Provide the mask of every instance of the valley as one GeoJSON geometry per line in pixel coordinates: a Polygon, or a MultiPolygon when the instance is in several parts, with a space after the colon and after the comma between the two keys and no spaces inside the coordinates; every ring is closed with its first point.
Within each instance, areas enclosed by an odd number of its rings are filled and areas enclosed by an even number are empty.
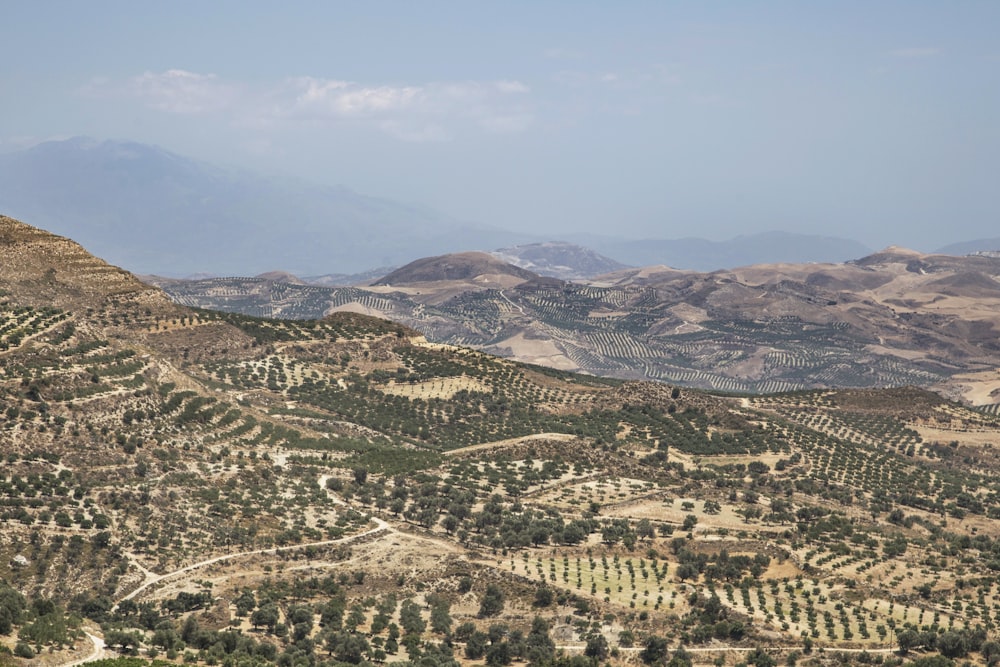
{"type": "Polygon", "coordinates": [[[431,342],[408,326],[347,311],[316,319],[273,319],[184,307],[63,239],[2,217],[0,397],[0,643],[2,660],[25,665],[69,665],[89,655],[203,665],[416,662],[423,664],[659,664],[675,658],[697,664],[895,662],[931,656],[988,663],[1000,650],[992,636],[1000,618],[1000,485],[996,479],[1000,416],[918,388],[828,388],[753,395],[717,394],[671,384],[582,375],[503,359],[469,348],[431,342]]]}
{"type": "Polygon", "coordinates": [[[419,330],[431,341],[470,347],[517,360],[606,377],[649,380],[726,392],[766,393],[828,387],[888,387],[906,385],[927,387],[978,406],[1000,405],[997,380],[1000,297],[1000,259],[983,255],[955,257],[894,248],[844,264],[757,265],[706,274],[659,267],[620,270],[591,280],[566,281],[536,275],[479,252],[421,259],[366,286],[327,287],[260,278],[222,278],[186,281],[150,279],[183,305],[285,319],[319,318],[342,310],[388,318],[419,330]]]}

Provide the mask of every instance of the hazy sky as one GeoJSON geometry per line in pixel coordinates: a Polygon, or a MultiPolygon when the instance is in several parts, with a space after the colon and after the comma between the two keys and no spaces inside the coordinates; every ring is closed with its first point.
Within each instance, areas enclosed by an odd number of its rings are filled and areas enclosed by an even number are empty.
{"type": "Polygon", "coordinates": [[[541,2],[326,1],[322,2],[88,2],[4,2],[4,56],[0,71],[0,149],[9,150],[44,139],[77,135],[143,141],[208,161],[288,173],[376,195],[425,204],[459,218],[524,231],[606,231],[630,236],[729,238],[742,233],[774,229],[847,236],[877,248],[894,242],[927,251],[950,242],[1000,234],[1000,1],[808,2],[541,2]]]}

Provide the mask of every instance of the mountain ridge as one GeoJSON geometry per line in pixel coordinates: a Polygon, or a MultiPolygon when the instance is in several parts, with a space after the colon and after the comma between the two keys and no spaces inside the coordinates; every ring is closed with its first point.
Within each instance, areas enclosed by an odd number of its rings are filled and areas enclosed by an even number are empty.
{"type": "Polygon", "coordinates": [[[815,262],[819,263],[842,262],[872,252],[865,245],[853,240],[812,234],[801,234],[784,231],[766,231],[721,241],[695,238],[625,240],[586,234],[569,235],[569,240],[594,249],[603,254],[634,266],[643,266],[663,264],[685,270],[708,272],[748,265],[790,262],[798,263],[815,262]]]}
{"type": "Polygon", "coordinates": [[[254,274],[279,268],[303,275],[320,275],[336,268],[343,272],[365,271],[374,266],[398,265],[435,250],[459,250],[470,245],[489,247],[529,237],[458,222],[429,209],[358,194],[342,186],[320,186],[288,178],[271,178],[243,170],[217,167],[144,144],[80,139],[44,143],[27,150],[0,155],[0,210],[35,222],[58,233],[71,236],[99,254],[141,273],[169,273],[180,275],[208,271],[218,274],[254,274]]]}
{"type": "MultiPolygon", "coordinates": [[[[212,165],[139,142],[75,139],[42,143],[19,152],[0,154],[0,211],[35,223],[81,242],[100,256],[137,273],[179,276],[203,273],[218,275],[251,275],[280,269],[298,276],[350,276],[371,271],[373,267],[399,266],[422,257],[455,252],[515,247],[519,244],[554,243],[550,234],[512,232],[458,220],[424,207],[357,193],[343,186],[328,186],[212,165]]],[[[561,241],[574,243],[633,267],[659,264],[704,271],[778,261],[844,261],[870,252],[863,245],[846,239],[784,232],[765,232],[723,241],[690,238],[629,240],[606,235],[559,234],[561,241]]],[[[564,278],[594,275],[571,266],[557,275],[564,278]]],[[[681,221],[670,230],[686,228],[681,221]]]]}

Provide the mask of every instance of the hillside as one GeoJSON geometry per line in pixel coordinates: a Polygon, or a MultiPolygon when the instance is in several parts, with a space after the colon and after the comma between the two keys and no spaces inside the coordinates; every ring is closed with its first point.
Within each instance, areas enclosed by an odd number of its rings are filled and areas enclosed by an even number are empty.
{"type": "Polygon", "coordinates": [[[658,380],[686,386],[742,392],[764,392],[829,387],[924,386],[979,405],[1000,405],[1000,313],[1000,259],[987,256],[955,257],[891,248],[848,263],[758,265],[705,274],[659,267],[623,269],[583,283],[506,274],[484,260],[476,265],[437,258],[419,261],[379,281],[380,287],[324,288],[239,279],[221,279],[160,285],[181,304],[283,318],[317,317],[343,310],[384,317],[415,328],[435,342],[465,345],[528,362],[609,377],[658,380]]]}
{"type": "Polygon", "coordinates": [[[481,252],[466,252],[419,259],[406,265],[373,282],[375,286],[408,285],[416,283],[431,283],[449,281],[458,281],[476,284],[507,283],[514,284],[537,277],[534,273],[481,252]]]}
{"type": "Polygon", "coordinates": [[[996,476],[1000,419],[917,389],[809,391],[731,399],[658,383],[615,381],[528,366],[468,349],[430,343],[401,325],[347,312],[309,321],[272,320],[177,307],[119,270],[103,269],[115,280],[94,281],[100,262],[71,242],[4,218],[0,257],[22,268],[0,275],[6,295],[0,318],[0,644],[16,652],[15,664],[66,665],[83,656],[137,655],[196,666],[243,662],[422,660],[420,664],[550,663],[585,654],[621,665],[686,656],[700,663],[781,660],[812,653],[820,664],[842,664],[861,654],[885,658],[897,650],[985,660],[997,647],[986,639],[1000,601],[994,574],[1000,546],[1000,482],[996,476]],[[50,261],[70,260],[55,283],[43,283],[50,261]],[[32,297],[36,285],[53,304],[32,297]]]}

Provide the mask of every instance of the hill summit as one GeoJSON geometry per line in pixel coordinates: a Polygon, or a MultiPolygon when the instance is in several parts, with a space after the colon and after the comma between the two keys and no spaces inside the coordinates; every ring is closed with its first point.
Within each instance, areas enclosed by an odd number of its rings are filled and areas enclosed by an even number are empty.
{"type": "Polygon", "coordinates": [[[463,252],[419,259],[404,266],[376,281],[373,285],[403,285],[415,283],[445,281],[508,282],[513,283],[522,282],[538,278],[538,274],[500,260],[485,252],[463,252]]]}
{"type": "Polygon", "coordinates": [[[586,247],[564,242],[546,242],[519,245],[496,250],[491,253],[494,257],[545,276],[569,280],[586,279],[627,268],[624,264],[604,256],[586,247]]]}
{"type": "Polygon", "coordinates": [[[162,292],[141,282],[132,275],[95,257],[74,241],[39,229],[10,217],[0,215],[0,254],[4,258],[0,265],[0,281],[8,294],[22,303],[38,307],[47,306],[67,307],[84,305],[91,307],[100,305],[112,298],[138,300],[172,308],[168,299],[162,292]]]}

